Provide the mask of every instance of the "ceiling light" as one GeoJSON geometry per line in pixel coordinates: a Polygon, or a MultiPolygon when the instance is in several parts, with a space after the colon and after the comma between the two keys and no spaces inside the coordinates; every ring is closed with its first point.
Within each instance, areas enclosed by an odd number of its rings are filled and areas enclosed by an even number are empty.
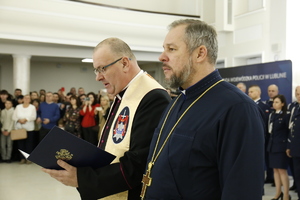
{"type": "Polygon", "coordinates": [[[84,58],[86,59],[82,59],[82,62],[93,63],[93,59],[89,58],[84,58]]]}

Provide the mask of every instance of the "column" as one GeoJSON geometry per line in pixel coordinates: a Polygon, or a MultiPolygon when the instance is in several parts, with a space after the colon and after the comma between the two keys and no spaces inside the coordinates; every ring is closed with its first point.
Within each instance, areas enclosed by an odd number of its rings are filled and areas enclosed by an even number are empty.
{"type": "Polygon", "coordinates": [[[25,94],[29,94],[30,90],[30,60],[31,56],[27,55],[13,55],[13,87],[14,89],[18,88],[22,89],[22,93],[25,94]]]}

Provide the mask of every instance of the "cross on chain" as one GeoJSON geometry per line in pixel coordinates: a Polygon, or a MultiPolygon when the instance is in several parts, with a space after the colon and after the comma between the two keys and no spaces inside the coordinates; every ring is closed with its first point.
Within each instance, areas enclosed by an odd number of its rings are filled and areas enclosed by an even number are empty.
{"type": "Polygon", "coordinates": [[[151,161],[148,165],[148,170],[147,168],[146,174],[143,175],[143,179],[142,180],[143,186],[142,188],[140,198],[141,196],[142,200],[144,199],[147,187],[151,185],[152,181],[152,178],[150,177],[151,169],[153,165],[153,164],[151,161]]]}

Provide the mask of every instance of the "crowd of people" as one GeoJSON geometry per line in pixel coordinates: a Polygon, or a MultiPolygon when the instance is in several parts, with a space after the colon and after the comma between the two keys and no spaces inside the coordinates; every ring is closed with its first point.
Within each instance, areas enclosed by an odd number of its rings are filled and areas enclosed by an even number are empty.
{"type": "MultiPolygon", "coordinates": [[[[295,90],[295,95],[296,101],[289,103],[286,100],[285,96],[280,94],[278,86],[274,84],[268,85],[268,92],[269,99],[263,101],[261,98],[261,88],[257,85],[251,85],[248,89],[248,96],[256,103],[263,113],[265,125],[265,157],[266,175],[265,182],[266,184],[270,183],[277,188],[274,199],[290,199],[289,190],[297,190],[299,195],[300,177],[299,173],[300,167],[298,159],[300,149],[298,136],[295,137],[295,133],[294,127],[297,122],[297,118],[300,114],[299,110],[300,98],[300,86],[297,86],[295,90]],[[289,167],[294,180],[293,185],[289,187],[288,169],[289,167]],[[299,187],[296,187],[298,183],[299,187]]],[[[244,83],[241,82],[236,85],[243,93],[247,93],[247,89],[244,83]]]]}
{"type": "Polygon", "coordinates": [[[1,136],[1,161],[9,163],[13,160],[19,160],[22,164],[26,163],[30,164],[31,162],[18,153],[17,148],[25,152],[30,154],[36,146],[47,134],[54,126],[58,126],[66,131],[91,143],[97,145],[100,132],[106,120],[113,96],[108,95],[104,92],[97,94],[90,92],[85,94],[84,88],[80,87],[78,93],[74,87],[66,94],[62,88],[55,92],[46,92],[43,88],[39,92],[33,91],[29,94],[23,95],[22,90],[18,88],[14,90],[14,95],[10,94],[7,90],[0,90],[0,99],[1,136]],[[12,141],[10,137],[10,132],[15,129],[26,129],[27,133],[27,138],[25,139],[12,141]]]}

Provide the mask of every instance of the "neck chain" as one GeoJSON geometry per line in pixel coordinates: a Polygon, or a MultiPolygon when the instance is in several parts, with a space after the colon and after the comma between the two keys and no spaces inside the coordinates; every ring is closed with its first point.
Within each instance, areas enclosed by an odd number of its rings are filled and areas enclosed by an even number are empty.
{"type": "Polygon", "coordinates": [[[197,99],[195,99],[183,113],[176,122],[170,131],[159,150],[158,151],[158,144],[159,144],[162,133],[163,130],[167,120],[173,108],[182,94],[179,95],[169,110],[165,118],[159,133],[153,153],[151,160],[148,164],[148,168],[147,169],[146,174],[143,175],[142,183],[143,183],[142,191],[140,197],[144,198],[146,192],[147,186],[150,186],[152,181],[152,179],[150,176],[151,171],[154,164],[158,158],[164,148],[166,144],[173,132],[176,127],[181,120],[193,105],[200,99],[210,90],[218,84],[224,80],[222,79],[217,82],[204,91],[197,99]]]}

